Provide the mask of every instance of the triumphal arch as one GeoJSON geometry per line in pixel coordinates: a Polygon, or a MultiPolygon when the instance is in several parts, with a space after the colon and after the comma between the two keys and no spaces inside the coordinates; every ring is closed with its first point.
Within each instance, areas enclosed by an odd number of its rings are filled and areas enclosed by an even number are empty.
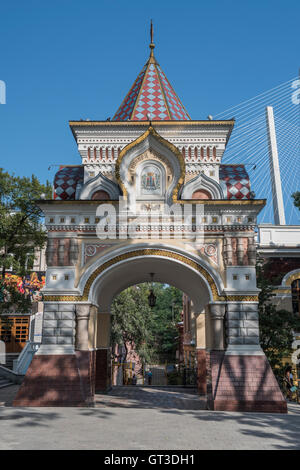
{"type": "MultiPolygon", "coordinates": [[[[113,298],[126,287],[152,279],[178,287],[191,298],[196,327],[196,349],[199,393],[207,395],[208,408],[218,410],[240,410],[286,412],[286,405],[273,374],[259,343],[258,294],[255,266],[256,260],[255,231],[257,217],[266,201],[256,199],[251,189],[248,174],[243,164],[231,165],[222,164],[222,158],[235,121],[192,120],[154,56],[154,44],[151,40],[149,58],[113,118],[105,121],[71,121],[70,125],[81,159],[81,164],[60,167],[55,176],[53,199],[38,201],[44,213],[48,235],[46,284],[44,290],[44,307],[42,343],[29,368],[14,404],[25,406],[92,406],[95,391],[105,391],[110,387],[111,375],[110,342],[110,309],[113,298]]],[[[243,160],[243,155],[237,155],[237,159],[243,160]]]]}

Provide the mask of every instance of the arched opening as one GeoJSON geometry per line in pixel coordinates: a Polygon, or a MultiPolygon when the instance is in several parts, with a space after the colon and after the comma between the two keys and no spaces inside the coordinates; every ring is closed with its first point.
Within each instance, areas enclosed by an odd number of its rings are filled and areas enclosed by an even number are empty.
{"type": "Polygon", "coordinates": [[[109,194],[106,191],[102,190],[97,190],[99,191],[94,192],[91,199],[94,200],[109,200],[110,198],[109,194]]]}
{"type": "MultiPolygon", "coordinates": [[[[181,332],[176,317],[177,339],[173,338],[178,350],[177,357],[170,366],[173,372],[169,370],[172,380],[178,381],[178,385],[183,385],[185,381],[192,381],[192,374],[195,373],[194,384],[199,394],[206,395],[206,350],[210,348],[224,349],[224,338],[223,317],[215,317],[211,314],[210,305],[218,289],[210,273],[192,261],[178,254],[157,249],[149,249],[129,252],[107,261],[106,268],[99,266],[85,283],[90,287],[85,293],[90,302],[95,306],[95,313],[90,317],[89,326],[89,349],[96,349],[96,356],[95,389],[99,391],[109,389],[115,379],[112,360],[111,324],[114,299],[121,293],[130,287],[150,282],[150,276],[152,272],[154,285],[168,285],[180,290],[181,300],[184,293],[185,302],[181,302],[181,313],[185,310],[188,315],[183,321],[183,328],[181,332]],[[180,357],[178,338],[181,334],[186,343],[183,357],[180,357]],[[194,370],[184,377],[178,369],[180,358],[184,368],[194,370]]],[[[163,373],[166,380],[167,371],[164,364],[163,373]]],[[[148,380],[144,374],[138,380],[148,380]]],[[[157,361],[156,367],[160,367],[162,361],[157,361]]],[[[172,310],[172,299],[169,306],[172,310]]]]}
{"type": "Polygon", "coordinates": [[[205,200],[213,199],[212,198],[212,197],[208,190],[200,189],[195,191],[194,191],[192,195],[192,199],[205,200]]]}
{"type": "Polygon", "coordinates": [[[116,296],[112,302],[111,315],[111,335],[112,387],[129,386],[133,385],[154,387],[165,386],[169,387],[176,386],[186,387],[196,390],[197,386],[196,353],[196,320],[191,300],[177,288],[165,284],[148,282],[129,287],[116,296]]]}

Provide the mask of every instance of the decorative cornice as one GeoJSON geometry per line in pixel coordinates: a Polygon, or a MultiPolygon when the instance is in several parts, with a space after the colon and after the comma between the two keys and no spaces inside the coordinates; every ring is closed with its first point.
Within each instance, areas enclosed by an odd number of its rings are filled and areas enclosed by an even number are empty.
{"type": "MultiPolygon", "coordinates": [[[[152,124],[155,124],[155,126],[161,126],[168,125],[166,126],[174,125],[178,126],[203,125],[211,126],[216,125],[228,125],[232,127],[236,124],[234,120],[190,120],[188,121],[170,120],[168,121],[151,121],[152,124]]],[[[150,125],[150,121],[69,121],[70,127],[75,126],[106,126],[110,127],[117,126],[142,126],[146,127],[150,125]]]]}
{"type": "MultiPolygon", "coordinates": [[[[192,224],[192,232],[197,233],[197,228],[206,232],[244,232],[251,231],[251,232],[255,229],[255,225],[219,225],[215,224],[207,225],[197,225],[192,224]]],[[[97,224],[77,225],[54,225],[46,224],[47,231],[68,232],[96,232],[97,224]]],[[[184,224],[178,224],[170,222],[168,225],[160,223],[156,224],[158,225],[152,224],[152,225],[145,221],[145,222],[138,224],[149,228],[150,227],[162,227],[157,232],[162,233],[164,228],[171,230],[173,232],[184,232],[185,226],[184,224]]],[[[120,233],[120,225],[118,224],[111,227],[116,229],[116,233],[120,233]]],[[[130,224],[123,224],[127,227],[130,224]]],[[[146,231],[149,232],[149,229],[146,231]]],[[[124,234],[124,231],[121,232],[124,234]]]]}
{"type": "MultiPolygon", "coordinates": [[[[244,200],[199,200],[191,199],[189,200],[177,200],[176,202],[179,204],[204,204],[208,206],[214,205],[237,206],[235,205],[248,206],[257,206],[261,205],[263,208],[266,204],[266,199],[244,200]]],[[[103,203],[104,204],[110,203],[114,204],[118,204],[118,201],[111,201],[107,200],[103,201],[91,200],[37,200],[36,202],[39,206],[43,206],[48,204],[55,205],[67,205],[86,204],[95,205],[103,203]]]]}

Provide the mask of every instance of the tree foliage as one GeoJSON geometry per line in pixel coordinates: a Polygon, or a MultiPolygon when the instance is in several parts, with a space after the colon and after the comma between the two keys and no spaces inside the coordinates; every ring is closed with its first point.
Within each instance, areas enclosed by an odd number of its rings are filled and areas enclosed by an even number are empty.
{"type": "Polygon", "coordinates": [[[300,191],[296,191],[298,192],[293,193],[292,196],[294,200],[294,204],[300,211],[300,191]]]}
{"type": "Polygon", "coordinates": [[[175,352],[177,348],[177,343],[178,331],[176,325],[180,318],[180,313],[182,309],[182,292],[173,287],[155,283],[153,287],[154,293],[156,297],[156,305],[151,309],[148,304],[148,297],[151,285],[147,282],[127,289],[119,294],[115,299],[112,306],[112,320],[111,337],[113,345],[118,344],[124,347],[126,356],[127,356],[127,345],[131,344],[144,362],[154,362],[168,360],[171,362],[175,360],[175,352]]]}
{"type": "Polygon", "coordinates": [[[149,292],[146,284],[139,284],[141,285],[130,287],[123,291],[114,299],[112,307],[112,316],[111,335],[112,345],[119,345],[125,347],[125,357],[121,359],[126,363],[129,343],[139,355],[142,361],[149,362],[151,355],[152,338],[150,326],[151,318],[151,308],[149,307],[147,297],[149,292]]]}
{"type": "Polygon", "coordinates": [[[272,299],[275,295],[273,292],[274,286],[271,286],[267,278],[264,274],[264,265],[262,260],[258,260],[257,267],[257,286],[262,290],[259,294],[259,313],[260,335],[260,340],[261,346],[265,353],[276,376],[282,378],[284,366],[283,362],[284,358],[289,357],[292,352],[293,333],[300,330],[300,320],[299,316],[291,312],[282,309],[278,310],[272,299]]]}
{"type": "Polygon", "coordinates": [[[11,268],[16,274],[25,275],[32,267],[36,248],[42,248],[46,241],[46,233],[41,222],[42,212],[35,202],[44,192],[45,198],[51,198],[51,186],[48,181],[45,185],[41,184],[34,175],[30,178],[11,175],[0,168],[0,267],[1,271],[0,286],[0,313],[8,313],[13,307],[20,312],[28,311],[30,304],[30,300],[26,298],[11,285],[6,282],[5,277],[6,271],[11,268]]]}
{"type": "Polygon", "coordinates": [[[178,344],[178,334],[177,323],[181,320],[182,304],[182,292],[178,289],[172,286],[168,286],[161,284],[154,284],[154,292],[157,298],[156,304],[152,311],[152,322],[151,327],[154,340],[153,348],[159,360],[162,361],[175,362],[175,355],[178,344]]]}

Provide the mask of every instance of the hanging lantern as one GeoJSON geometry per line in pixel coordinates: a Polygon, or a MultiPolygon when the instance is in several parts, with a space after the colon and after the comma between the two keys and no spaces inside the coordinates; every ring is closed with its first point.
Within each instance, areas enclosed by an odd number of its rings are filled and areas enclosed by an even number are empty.
{"type": "Polygon", "coordinates": [[[155,296],[153,291],[151,288],[150,293],[148,297],[148,303],[151,308],[153,308],[156,304],[156,296],[155,296]]]}
{"type": "Polygon", "coordinates": [[[150,289],[150,293],[148,297],[148,303],[151,308],[153,308],[156,304],[156,296],[154,295],[153,288],[153,281],[154,273],[150,273],[151,280],[152,284],[152,288],[150,289]]]}

